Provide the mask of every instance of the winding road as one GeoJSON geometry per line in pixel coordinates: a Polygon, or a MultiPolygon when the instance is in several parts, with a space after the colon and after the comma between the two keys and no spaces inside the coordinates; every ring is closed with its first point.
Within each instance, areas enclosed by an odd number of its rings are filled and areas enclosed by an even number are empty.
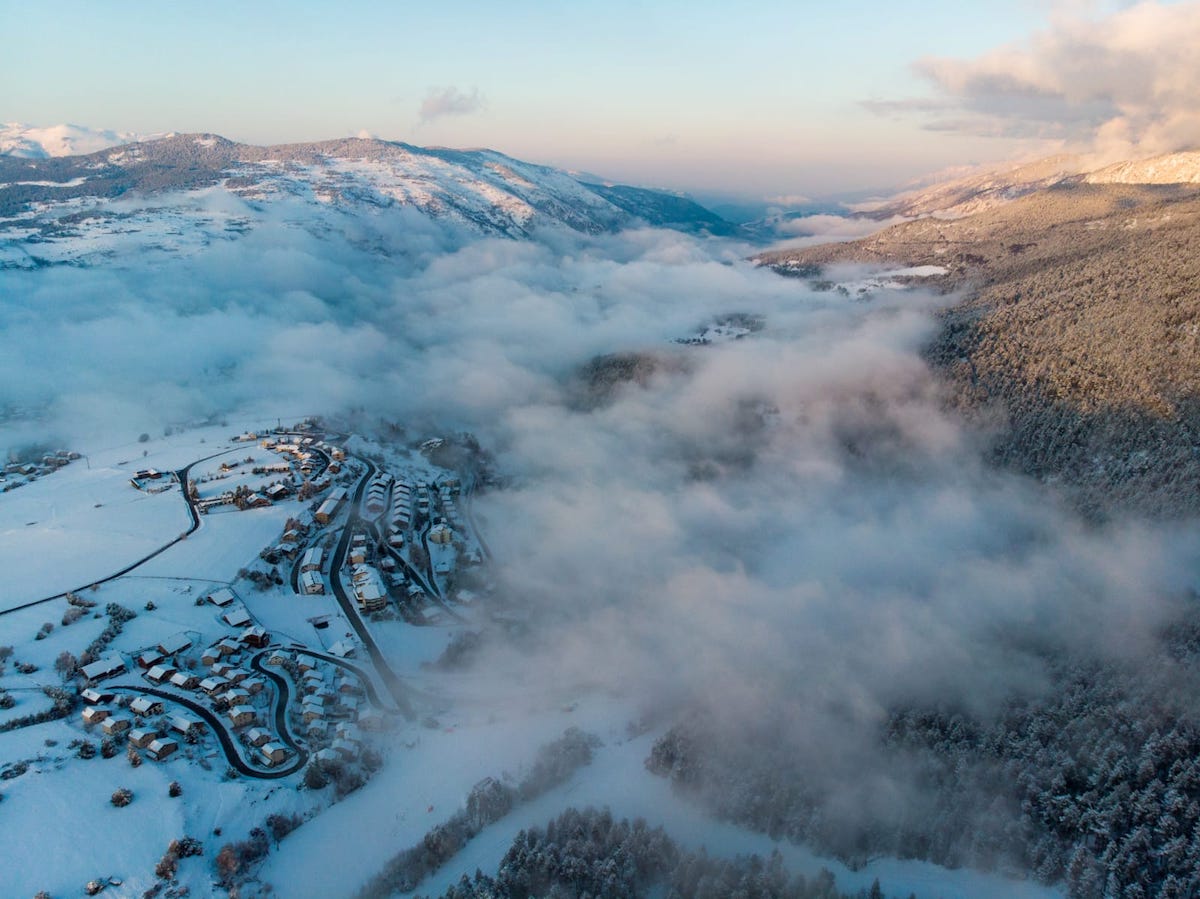
{"type": "Polygon", "coordinates": [[[5,609],[0,611],[1,616],[63,598],[69,593],[80,592],[93,586],[109,582],[124,576],[184,540],[200,528],[201,522],[195,502],[191,499],[188,487],[188,475],[192,467],[200,463],[237,450],[235,447],[196,460],[174,473],[178,479],[184,500],[187,506],[192,523],[188,529],[169,542],[122,569],[103,578],[88,583],[47,597],[5,609]]]}

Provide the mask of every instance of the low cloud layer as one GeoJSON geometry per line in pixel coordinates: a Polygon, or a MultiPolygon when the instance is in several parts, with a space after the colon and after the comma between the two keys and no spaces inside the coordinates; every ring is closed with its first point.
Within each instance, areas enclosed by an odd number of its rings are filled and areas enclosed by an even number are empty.
{"type": "Polygon", "coordinates": [[[1190,0],[1178,3],[1144,2],[1100,19],[1077,16],[1063,17],[1025,41],[1000,47],[974,60],[931,58],[919,61],[914,68],[937,90],[934,98],[873,102],[866,104],[880,113],[918,116],[933,130],[988,136],[1042,139],[1115,157],[1136,153],[1168,152],[1200,144],[1200,114],[1194,102],[1200,90],[1200,60],[1193,49],[1200,44],[1200,3],[1190,0]]]}
{"type": "Polygon", "coordinates": [[[415,435],[470,429],[494,452],[509,484],[479,498],[504,602],[532,610],[533,635],[518,647],[497,646],[487,660],[490,688],[508,683],[513,694],[601,686],[644,706],[675,710],[697,701],[734,722],[778,714],[792,722],[797,748],[817,762],[851,758],[859,771],[870,762],[871,735],[889,709],[912,702],[948,702],[986,714],[1012,693],[1040,690],[1043,660],[1062,652],[1134,659],[1175,606],[1197,563],[1195,533],[1131,524],[1089,530],[1042,487],[983,467],[980,440],[941,408],[939,386],[919,356],[945,298],[905,290],[856,301],[745,264],[740,246],[649,230],[597,237],[552,232],[530,241],[468,239],[413,212],[358,218],[309,233],[282,202],[250,233],[187,258],[152,254],[97,266],[6,273],[0,336],[0,383],[6,384],[4,441],[125,442],[138,432],[207,416],[334,414],[351,409],[406,423],[415,435]],[[643,352],[655,371],[644,384],[619,384],[595,407],[580,404],[569,386],[581,365],[600,353],[643,352]],[[763,316],[765,328],[752,336],[706,347],[673,344],[716,317],[739,311],[763,316]]]}
{"type": "Polygon", "coordinates": [[[468,93],[460,90],[454,86],[430,88],[419,108],[420,121],[425,124],[447,116],[464,116],[476,113],[485,108],[486,100],[476,88],[468,93]]]}

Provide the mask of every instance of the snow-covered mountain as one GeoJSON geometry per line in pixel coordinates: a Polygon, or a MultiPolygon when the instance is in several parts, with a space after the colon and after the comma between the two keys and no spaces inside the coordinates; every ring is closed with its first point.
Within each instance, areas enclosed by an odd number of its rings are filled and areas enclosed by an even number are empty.
{"type": "Polygon", "coordinates": [[[0,123],[0,155],[38,159],[94,153],[111,147],[146,139],[146,136],[109,130],[97,130],[70,124],[63,124],[46,127],[39,127],[18,123],[0,123]]]}
{"type": "Polygon", "coordinates": [[[313,231],[343,227],[346,217],[384,222],[416,212],[473,233],[521,237],[541,228],[564,227],[587,233],[611,232],[641,223],[696,232],[731,234],[733,226],[687,198],[653,190],[588,182],[561,170],[523,162],[494,151],[426,148],[374,139],[348,139],[266,147],[239,144],[212,134],[184,134],[122,145],[85,155],[34,159],[0,156],[0,267],[29,267],[60,263],[83,264],[97,256],[144,250],[186,251],[219,240],[234,239],[276,213],[313,231]]]}
{"type": "Polygon", "coordinates": [[[1057,184],[1070,183],[1121,184],[1200,184],[1200,151],[1182,151],[1152,157],[1102,164],[1083,156],[1060,155],[1029,162],[983,169],[947,179],[935,180],[932,184],[901,193],[887,199],[853,206],[854,211],[876,218],[933,216],[958,217],[974,214],[1057,184]]]}

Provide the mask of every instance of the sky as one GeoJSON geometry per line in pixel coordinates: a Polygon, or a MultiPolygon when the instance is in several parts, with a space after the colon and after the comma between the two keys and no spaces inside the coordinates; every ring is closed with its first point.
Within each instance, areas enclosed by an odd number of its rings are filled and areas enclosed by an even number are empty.
{"type": "MultiPolygon", "coordinates": [[[[1027,80],[1049,62],[1052,71],[1079,73],[1078,59],[1069,58],[1081,28],[1136,13],[1152,33],[1150,60],[1179,35],[1180,18],[1139,13],[1172,9],[1195,22],[1195,2],[981,0],[967,4],[945,0],[856,0],[842,3],[772,0],[737,6],[708,0],[583,0],[569,4],[469,0],[448,5],[290,2],[188,5],[68,0],[47,4],[0,0],[0,29],[12,37],[0,59],[0,120],[40,125],[72,124],[130,132],[208,131],[253,144],[342,137],[362,132],[422,145],[487,146],[524,158],[644,185],[757,197],[811,196],[888,186],[947,167],[1029,155],[1055,136],[1037,128],[983,127],[966,115],[930,115],[947,106],[978,115],[980,83],[992,102],[987,115],[1014,113],[1094,123],[1112,97],[1068,96],[1067,105],[1042,102],[1048,85],[1027,80]],[[1003,72],[979,70],[1000,61],[1003,72]]],[[[1105,45],[1086,59],[1105,59],[1104,50],[1138,28],[1122,26],[1095,38],[1105,45]]],[[[1116,53],[1111,83],[1137,65],[1116,53]]],[[[1106,79],[1087,72],[1089,85],[1106,79]]]]}
{"type": "Polygon", "coordinates": [[[363,133],[425,145],[488,146],[522,158],[649,186],[754,197],[813,195],[886,187],[947,166],[994,161],[1027,152],[1046,135],[954,128],[922,117],[948,93],[961,100],[970,91],[944,77],[947,66],[972,64],[999,49],[1019,47],[1067,21],[1094,21],[1121,11],[1116,0],[1071,0],[1050,4],[1021,0],[982,0],[968,4],[937,0],[855,0],[845,3],[773,0],[741,5],[701,0],[538,2],[381,3],[213,2],[202,5],[114,2],[30,3],[0,0],[0,27],[10,38],[0,62],[0,120],[44,126],[65,123],[130,132],[210,131],[253,144],[325,139],[363,133]]]}

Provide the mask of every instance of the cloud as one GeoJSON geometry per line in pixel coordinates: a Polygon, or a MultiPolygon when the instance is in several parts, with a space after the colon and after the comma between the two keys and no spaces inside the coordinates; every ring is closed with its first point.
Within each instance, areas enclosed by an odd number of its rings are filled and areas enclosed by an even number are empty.
{"type": "Polygon", "coordinates": [[[486,100],[476,88],[469,93],[462,92],[455,86],[430,88],[422,102],[419,111],[421,123],[428,123],[447,116],[464,116],[479,112],[486,107],[486,100]]]}
{"type": "Polygon", "coordinates": [[[882,292],[863,302],[745,263],[741,246],[651,229],[595,236],[549,232],[527,241],[481,239],[400,207],[355,217],[329,210],[317,221],[310,206],[281,197],[246,212],[254,227],[192,255],[119,253],[89,268],[59,267],[3,273],[6,300],[0,312],[0,380],[6,387],[0,446],[35,439],[75,447],[212,416],[343,415],[357,408],[360,429],[382,419],[403,422],[411,436],[471,431],[495,454],[506,483],[476,498],[496,560],[499,592],[486,606],[529,611],[531,631],[517,643],[498,639],[483,663],[492,704],[526,708],[532,698],[563,701],[597,688],[672,714],[700,703],[734,730],[750,719],[792,721],[793,752],[813,774],[847,791],[885,769],[874,738],[889,709],[937,701],[987,713],[1016,693],[1041,690],[1046,657],[1135,657],[1165,619],[1198,562],[1195,530],[1125,523],[1089,529],[1040,485],[991,470],[981,463],[982,439],[946,411],[938,383],[920,356],[948,299],[916,291],[882,292]],[[599,354],[642,353],[648,374],[642,383],[614,383],[595,405],[578,402],[578,372],[599,354]],[[682,346],[672,341],[735,311],[763,315],[766,327],[750,337],[709,346],[682,346]]]}
{"type": "Polygon", "coordinates": [[[867,101],[866,106],[882,115],[919,115],[932,130],[997,137],[1035,138],[1118,155],[1131,151],[1164,152],[1200,144],[1200,112],[1193,101],[1200,90],[1200,59],[1193,49],[1200,44],[1200,2],[1173,3],[1145,2],[1098,19],[1077,14],[1058,17],[1052,25],[1023,42],[1002,46],[975,59],[927,58],[915,63],[915,70],[937,90],[934,98],[867,101]]]}

